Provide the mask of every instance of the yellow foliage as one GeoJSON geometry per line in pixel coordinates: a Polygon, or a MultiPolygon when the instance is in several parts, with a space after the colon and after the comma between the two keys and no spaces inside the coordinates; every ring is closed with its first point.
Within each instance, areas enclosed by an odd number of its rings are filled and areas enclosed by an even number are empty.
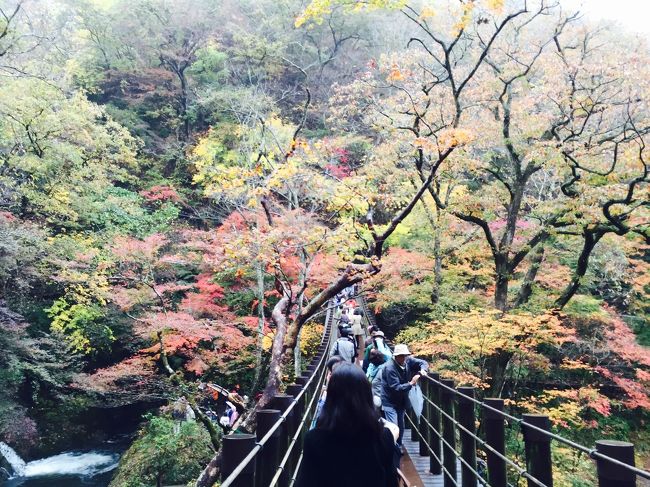
{"type": "Polygon", "coordinates": [[[388,75],[387,80],[391,82],[399,81],[403,81],[404,80],[404,76],[401,70],[400,69],[397,65],[393,64],[388,75]]]}
{"type": "Polygon", "coordinates": [[[309,22],[320,24],[326,16],[330,14],[335,6],[342,6],[347,13],[355,13],[371,11],[384,8],[393,9],[397,9],[401,8],[406,4],[406,0],[312,0],[302,13],[295,19],[295,26],[300,27],[309,22]]]}
{"type": "Polygon", "coordinates": [[[322,339],[324,329],[323,325],[316,323],[308,323],[303,326],[301,330],[300,341],[300,347],[302,356],[309,358],[314,357],[322,339]]]}
{"type": "Polygon", "coordinates": [[[419,17],[424,20],[430,19],[436,15],[436,11],[431,7],[430,6],[427,6],[423,7],[420,13],[419,17]]]}
{"type": "Polygon", "coordinates": [[[471,131],[464,129],[456,128],[458,129],[450,129],[442,131],[439,136],[438,141],[442,151],[467,144],[472,141],[474,137],[471,131]]]}
{"type": "Polygon", "coordinates": [[[573,337],[573,331],[563,326],[558,316],[551,313],[538,316],[527,314],[503,314],[499,311],[477,311],[465,313],[452,314],[446,322],[432,322],[416,333],[407,330],[398,337],[398,341],[403,341],[409,344],[414,354],[430,357],[435,363],[445,356],[445,361],[442,365],[465,383],[481,387],[487,387],[491,378],[485,365],[488,358],[500,356],[511,357],[514,362],[525,364],[528,368],[545,369],[548,365],[544,357],[536,352],[537,345],[543,344],[557,346],[573,337]]]}
{"type": "Polygon", "coordinates": [[[486,0],[486,4],[487,8],[492,10],[495,11],[500,11],[503,9],[504,5],[504,0],[486,0]]]}

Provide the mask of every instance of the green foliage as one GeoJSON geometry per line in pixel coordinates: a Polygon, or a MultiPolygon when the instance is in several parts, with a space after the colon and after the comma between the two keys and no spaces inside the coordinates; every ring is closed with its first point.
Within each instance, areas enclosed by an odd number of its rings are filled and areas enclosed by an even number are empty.
{"type": "Polygon", "coordinates": [[[4,167],[0,177],[0,185],[10,189],[10,208],[20,216],[41,218],[56,228],[77,228],[88,224],[88,219],[107,186],[116,183],[123,184],[133,180],[137,162],[135,156],[138,144],[128,132],[108,118],[101,108],[91,103],[80,92],[69,97],[46,82],[25,79],[18,81],[12,80],[5,83],[0,91],[0,146],[23,147],[23,151],[11,151],[4,161],[4,167]]]}
{"type": "Polygon", "coordinates": [[[109,187],[94,203],[85,225],[91,228],[111,234],[128,234],[142,238],[152,233],[163,231],[179,217],[179,207],[173,202],[165,202],[150,210],[144,207],[145,200],[138,194],[123,188],[115,187],[109,187]]]}
{"type": "Polygon", "coordinates": [[[196,59],[192,64],[188,72],[199,84],[216,87],[225,80],[227,73],[225,66],[228,56],[214,44],[210,44],[197,50],[196,59]]]}
{"type": "Polygon", "coordinates": [[[62,298],[55,301],[47,311],[52,320],[51,327],[52,331],[65,337],[74,351],[89,355],[101,351],[108,350],[115,338],[110,327],[104,323],[104,314],[98,305],[76,304],[70,304],[62,298]]]}
{"type": "Polygon", "coordinates": [[[567,315],[578,318],[581,317],[587,317],[602,315],[602,301],[592,296],[586,295],[576,295],[563,310],[567,315]]]}
{"type": "Polygon", "coordinates": [[[650,322],[647,318],[647,316],[641,316],[637,317],[633,316],[625,317],[625,321],[630,325],[637,337],[638,344],[648,347],[650,347],[650,322]]]}
{"type": "Polygon", "coordinates": [[[202,469],[209,461],[213,453],[209,436],[199,424],[193,421],[178,422],[168,417],[147,415],[147,422],[136,440],[122,458],[116,475],[109,487],[152,487],[158,485],[185,484],[198,476],[202,469]]]}
{"type": "Polygon", "coordinates": [[[3,216],[0,212],[0,288],[4,297],[17,296],[22,293],[27,293],[33,284],[44,278],[42,271],[39,266],[46,253],[46,239],[47,233],[38,225],[20,224],[11,217],[3,216]]]}
{"type": "Polygon", "coordinates": [[[235,313],[239,316],[248,316],[255,313],[253,309],[253,304],[255,299],[255,292],[250,289],[239,289],[235,291],[226,291],[224,295],[224,303],[235,313]]]}

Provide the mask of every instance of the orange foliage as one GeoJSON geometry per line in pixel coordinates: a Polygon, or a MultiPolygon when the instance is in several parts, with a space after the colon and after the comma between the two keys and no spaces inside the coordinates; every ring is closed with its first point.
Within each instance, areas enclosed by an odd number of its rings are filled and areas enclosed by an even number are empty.
{"type": "Polygon", "coordinates": [[[432,273],[434,261],[430,257],[418,252],[395,247],[390,249],[382,259],[382,272],[374,276],[368,281],[368,285],[373,291],[374,299],[373,304],[375,311],[379,312],[390,303],[409,300],[414,294],[413,286],[420,284],[432,273]]]}

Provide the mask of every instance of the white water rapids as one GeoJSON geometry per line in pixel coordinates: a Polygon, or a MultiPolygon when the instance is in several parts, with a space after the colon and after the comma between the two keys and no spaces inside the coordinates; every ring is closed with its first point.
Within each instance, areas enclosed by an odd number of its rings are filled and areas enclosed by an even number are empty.
{"type": "Polygon", "coordinates": [[[0,453],[7,461],[14,471],[9,473],[14,477],[42,477],[58,475],[95,476],[110,471],[118,466],[119,454],[95,452],[68,452],[25,463],[13,449],[4,443],[0,441],[0,453]]]}

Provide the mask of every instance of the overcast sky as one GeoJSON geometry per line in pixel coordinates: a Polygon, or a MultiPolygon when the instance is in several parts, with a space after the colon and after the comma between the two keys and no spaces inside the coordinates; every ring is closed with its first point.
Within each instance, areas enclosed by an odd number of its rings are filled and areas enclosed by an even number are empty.
{"type": "Polygon", "coordinates": [[[578,7],[585,15],[595,21],[603,19],[615,21],[619,23],[627,30],[637,33],[641,33],[650,38],[650,1],[646,0],[561,0],[563,5],[570,8],[574,8],[578,7]]]}

